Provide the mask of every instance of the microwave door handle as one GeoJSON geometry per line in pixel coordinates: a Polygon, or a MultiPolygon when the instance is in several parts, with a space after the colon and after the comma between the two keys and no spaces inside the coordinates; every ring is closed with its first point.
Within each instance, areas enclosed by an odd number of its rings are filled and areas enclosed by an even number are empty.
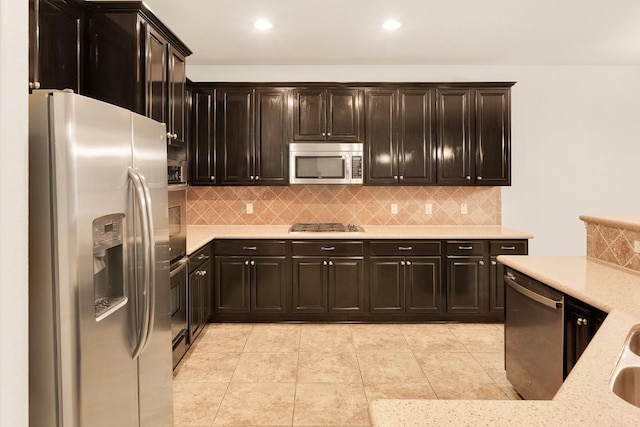
{"type": "MultiPolygon", "coordinates": [[[[148,280],[149,276],[146,258],[147,256],[147,245],[146,241],[148,237],[145,230],[148,230],[148,220],[145,194],[138,172],[129,167],[128,175],[134,186],[134,202],[138,209],[138,213],[142,227],[142,236],[145,259],[143,271],[144,281],[144,289],[142,293],[143,306],[142,315],[142,324],[138,332],[138,337],[136,346],[133,352],[132,359],[134,360],[138,358],[144,349],[148,333],[149,326],[148,322],[149,320],[148,313],[149,309],[148,304],[148,280]]],[[[135,288],[137,294],[136,302],[138,303],[140,295],[139,284],[136,279],[135,288]]]]}
{"type": "Polygon", "coordinates": [[[351,179],[351,175],[349,157],[347,156],[343,156],[343,160],[345,164],[345,177],[349,182],[351,179]]]}
{"type": "Polygon", "coordinates": [[[148,327],[144,346],[142,352],[146,348],[150,340],[154,328],[156,304],[155,303],[156,284],[155,275],[156,256],[155,251],[155,235],[153,217],[153,211],[150,190],[145,177],[140,171],[139,174],[142,185],[146,203],[147,225],[147,241],[145,251],[145,259],[148,270],[148,278],[147,287],[148,291],[147,298],[147,305],[149,308],[147,312],[148,316],[148,327]]]}

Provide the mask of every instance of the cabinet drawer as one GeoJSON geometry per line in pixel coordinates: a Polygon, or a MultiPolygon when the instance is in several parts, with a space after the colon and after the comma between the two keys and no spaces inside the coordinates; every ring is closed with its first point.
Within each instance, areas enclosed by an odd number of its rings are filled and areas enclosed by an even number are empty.
{"type": "Polygon", "coordinates": [[[217,255],[285,255],[286,251],[286,241],[262,240],[220,240],[215,242],[215,254],[217,255]]]}
{"type": "Polygon", "coordinates": [[[519,241],[506,240],[502,241],[490,241],[490,255],[506,255],[510,254],[517,255],[523,255],[528,253],[527,246],[527,241],[519,241]]]}
{"type": "Polygon", "coordinates": [[[414,256],[427,255],[440,255],[441,251],[441,243],[438,241],[386,241],[384,242],[371,242],[369,252],[372,255],[410,255],[414,256]]]}
{"type": "Polygon", "coordinates": [[[363,242],[325,241],[294,241],[292,244],[292,251],[293,255],[306,255],[323,256],[346,255],[363,255],[363,242]]]}
{"type": "Polygon", "coordinates": [[[189,256],[189,272],[191,273],[200,267],[201,265],[212,257],[211,245],[207,244],[202,248],[195,253],[189,256]]]}
{"type": "Polygon", "coordinates": [[[460,256],[475,255],[483,255],[485,245],[485,241],[448,241],[447,244],[447,255],[456,255],[460,256]]]}

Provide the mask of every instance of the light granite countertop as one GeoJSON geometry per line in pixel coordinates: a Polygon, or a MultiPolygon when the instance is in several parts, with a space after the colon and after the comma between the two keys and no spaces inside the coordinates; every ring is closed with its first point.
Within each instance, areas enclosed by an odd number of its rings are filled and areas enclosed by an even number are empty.
{"type": "Polygon", "coordinates": [[[630,328],[640,322],[640,273],[586,257],[538,256],[499,256],[499,261],[578,299],[590,304],[609,313],[605,321],[554,398],[549,401],[382,400],[373,401],[370,405],[370,415],[374,426],[505,426],[510,425],[547,426],[637,426],[640,422],[640,409],[620,399],[610,391],[608,383],[630,328]]]}
{"type": "Polygon", "coordinates": [[[534,238],[532,234],[500,226],[421,226],[417,225],[397,226],[363,225],[363,232],[289,232],[289,225],[221,225],[209,226],[193,225],[187,227],[187,254],[191,254],[213,239],[529,239],[534,238]]]}

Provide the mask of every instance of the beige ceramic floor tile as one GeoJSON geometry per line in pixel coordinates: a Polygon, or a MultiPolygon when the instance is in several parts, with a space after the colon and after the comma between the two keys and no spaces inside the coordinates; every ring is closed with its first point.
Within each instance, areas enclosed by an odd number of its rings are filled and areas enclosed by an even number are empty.
{"type": "Polygon", "coordinates": [[[195,348],[198,352],[229,352],[234,353],[243,351],[247,339],[252,329],[252,325],[236,324],[210,324],[196,341],[195,348]]]}
{"type": "Polygon", "coordinates": [[[468,381],[461,381],[451,382],[453,381],[438,382],[431,381],[431,384],[438,399],[450,399],[473,400],[508,400],[507,395],[494,383],[479,383],[468,381]]]}
{"type": "Polygon", "coordinates": [[[297,381],[307,383],[362,382],[358,362],[355,352],[344,353],[322,352],[300,352],[299,356],[297,381]]]}
{"type": "Polygon", "coordinates": [[[357,352],[358,360],[360,367],[362,378],[365,384],[376,383],[407,382],[405,383],[421,383],[428,382],[420,366],[412,353],[398,352],[400,353],[388,352],[357,352]]]}
{"type": "Polygon", "coordinates": [[[492,329],[452,329],[452,332],[469,352],[500,352],[504,351],[504,337],[502,333],[493,327],[492,329]]]}
{"type": "Polygon", "coordinates": [[[304,425],[308,426],[327,425],[369,425],[368,408],[363,385],[359,383],[298,383],[296,392],[293,425],[298,426],[304,425]]]}
{"type": "Polygon", "coordinates": [[[415,352],[467,352],[467,350],[446,325],[408,325],[400,328],[411,350],[415,352]]]}
{"type": "Polygon", "coordinates": [[[411,350],[406,341],[398,325],[351,325],[353,341],[357,352],[370,352],[379,351],[402,352],[410,352],[411,350]]]}
{"type": "Polygon", "coordinates": [[[222,382],[226,383],[230,381],[239,359],[241,353],[215,353],[193,352],[186,357],[180,364],[177,370],[174,379],[175,382],[222,382]]]}
{"type": "Polygon", "coordinates": [[[482,330],[487,330],[489,331],[496,330],[496,325],[498,324],[492,323],[447,323],[448,328],[453,331],[459,331],[482,330]]]}
{"type": "Polygon", "coordinates": [[[269,353],[284,352],[295,352],[299,351],[301,325],[275,324],[267,325],[255,325],[252,329],[247,339],[244,349],[245,352],[265,352],[269,353]]]}
{"type": "Polygon", "coordinates": [[[433,353],[421,352],[415,354],[415,356],[431,384],[435,382],[442,384],[448,383],[453,384],[468,382],[489,384],[494,382],[492,378],[487,374],[483,368],[470,353],[433,353]]]}
{"type": "Polygon", "coordinates": [[[315,351],[330,352],[354,352],[355,348],[353,342],[350,325],[301,325],[300,351],[309,352],[315,351]]]}
{"type": "Polygon", "coordinates": [[[214,421],[213,425],[291,425],[292,421],[295,391],[296,385],[292,383],[230,383],[214,421]]]}
{"type": "Polygon", "coordinates": [[[473,356],[494,381],[498,382],[499,380],[506,379],[506,373],[504,363],[504,356],[503,352],[471,352],[473,356]]]}
{"type": "Polygon", "coordinates": [[[367,398],[369,402],[376,399],[435,399],[437,398],[430,384],[426,382],[424,383],[405,383],[400,382],[396,383],[373,383],[364,385],[367,398]]]}
{"type": "Polygon", "coordinates": [[[227,388],[228,384],[224,383],[174,383],[174,421],[176,425],[211,425],[227,388]]]}
{"type": "Polygon", "coordinates": [[[256,382],[277,383],[292,383],[296,382],[296,376],[298,360],[298,353],[253,353],[243,352],[240,358],[232,378],[232,382],[245,382],[252,383],[256,382]]]}

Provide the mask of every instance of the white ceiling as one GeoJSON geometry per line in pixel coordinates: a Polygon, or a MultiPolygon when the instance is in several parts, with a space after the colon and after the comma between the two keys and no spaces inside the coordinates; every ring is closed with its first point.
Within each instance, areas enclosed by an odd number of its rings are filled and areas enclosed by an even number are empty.
{"type": "Polygon", "coordinates": [[[146,0],[146,4],[195,52],[187,61],[193,65],[551,65],[640,65],[640,0],[213,0],[146,0]],[[269,19],[275,25],[271,31],[261,32],[253,28],[253,22],[260,17],[269,19]],[[404,25],[393,33],[382,30],[381,22],[392,16],[404,25]]]}

